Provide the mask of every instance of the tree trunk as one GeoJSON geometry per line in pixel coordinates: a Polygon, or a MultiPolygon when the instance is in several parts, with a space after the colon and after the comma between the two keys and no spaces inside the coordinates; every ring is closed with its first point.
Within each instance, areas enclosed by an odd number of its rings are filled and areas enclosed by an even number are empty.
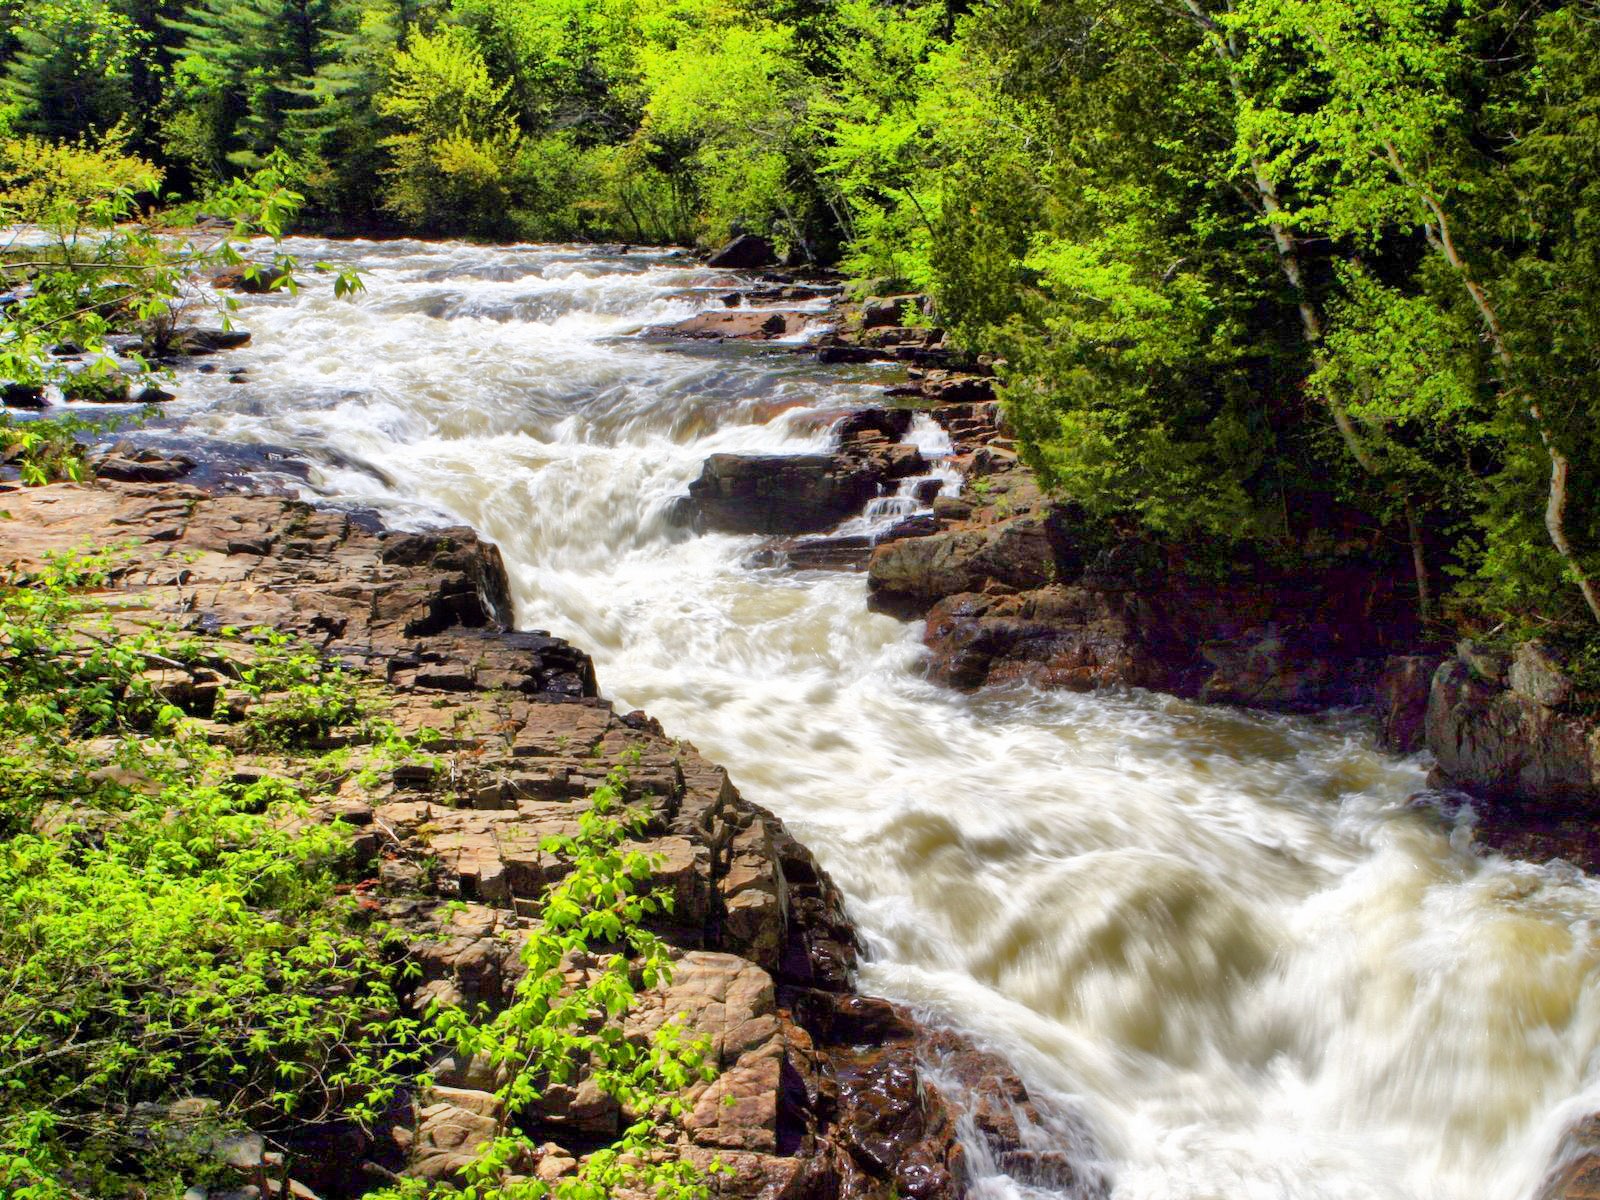
{"type": "Polygon", "coordinates": [[[1432,620],[1432,598],[1421,528],[1417,518],[1413,499],[1408,495],[1403,502],[1418,596],[1418,609],[1421,620],[1425,624],[1432,620]]]}
{"type": "MultiPolygon", "coordinates": [[[[1323,329],[1320,317],[1305,286],[1297,237],[1282,219],[1282,204],[1275,185],[1255,147],[1250,147],[1250,160],[1254,185],[1276,249],[1280,268],[1295,294],[1304,338],[1312,350],[1314,365],[1320,367],[1323,361],[1323,329]]],[[[1196,0],[1183,0],[1193,20],[1210,40],[1214,52],[1224,67],[1230,90],[1238,104],[1244,103],[1244,88],[1238,73],[1238,50],[1196,0]]],[[[1345,446],[1364,471],[1376,478],[1382,472],[1363,444],[1348,413],[1335,397],[1328,395],[1324,399],[1345,446]]]]}
{"type": "Polygon", "coordinates": [[[1550,479],[1544,521],[1549,539],[1573,576],[1595,622],[1600,624],[1600,591],[1586,573],[1567,535],[1565,523],[1571,462],[1557,444],[1537,397],[1519,381],[1515,360],[1507,344],[1497,310],[1484,288],[1479,284],[1455,246],[1448,218],[1439,199],[1406,172],[1404,161],[1392,143],[1384,143],[1389,161],[1401,183],[1419,193],[1433,217],[1434,225],[1426,229],[1428,241],[1437,250],[1459,278],[1478,311],[1494,353],[1504,372],[1506,385],[1525,407],[1551,464],[1550,479]]]}

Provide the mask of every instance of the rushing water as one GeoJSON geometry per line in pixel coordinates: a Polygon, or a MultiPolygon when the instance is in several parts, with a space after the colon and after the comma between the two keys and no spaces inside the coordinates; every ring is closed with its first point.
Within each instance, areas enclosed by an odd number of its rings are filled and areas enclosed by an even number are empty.
{"type": "MultiPolygon", "coordinates": [[[[1566,1124],[1600,1102],[1599,892],[1582,874],[1474,856],[1467,824],[1409,800],[1423,783],[1420,765],[1378,754],[1358,721],[1294,719],[1205,708],[1154,695],[952,694],[920,678],[918,627],[867,612],[862,577],[748,567],[757,539],[693,535],[668,523],[665,511],[713,451],[800,451],[825,446],[828,415],[878,399],[885,375],[877,368],[826,368],[777,347],[691,345],[637,336],[642,328],[697,312],[734,281],[679,258],[575,248],[306,242],[295,253],[359,265],[369,291],[355,302],[334,300],[326,277],[308,276],[302,295],[247,299],[238,319],[256,338],[209,375],[186,369],[171,412],[183,435],[280,448],[308,465],[310,493],[383,509],[393,522],[466,521],[502,546],[522,624],[552,629],[594,654],[603,690],[624,705],[643,707],[729,769],[746,795],[780,813],[838,880],[871,950],[861,984],[961,1027],[1006,1055],[1035,1090],[1083,1116],[1094,1144],[1066,1147],[1101,1164],[1119,1199],[1525,1200],[1536,1194],[1566,1124]]],[[[983,1185],[995,1197],[1019,1192],[998,1174],[983,1185]]]]}

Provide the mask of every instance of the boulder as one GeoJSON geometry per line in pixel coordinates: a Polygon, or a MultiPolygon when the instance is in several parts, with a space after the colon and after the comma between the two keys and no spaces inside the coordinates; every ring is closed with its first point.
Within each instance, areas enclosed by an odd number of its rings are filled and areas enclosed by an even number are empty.
{"type": "Polygon", "coordinates": [[[841,444],[859,439],[865,434],[876,433],[895,442],[903,438],[909,433],[914,417],[912,410],[903,408],[870,407],[851,411],[838,421],[833,430],[834,435],[841,444]]]}
{"type": "Polygon", "coordinates": [[[97,476],[109,480],[150,483],[171,481],[181,478],[194,469],[195,461],[180,453],[166,454],[149,448],[135,449],[125,443],[120,443],[101,457],[90,461],[97,476]]]}
{"type": "Polygon", "coordinates": [[[830,342],[819,347],[816,355],[818,363],[826,365],[871,363],[880,360],[885,356],[880,352],[870,348],[836,342],[830,342]]]}
{"type": "Polygon", "coordinates": [[[859,512],[868,500],[878,496],[884,472],[870,463],[850,461],[834,455],[760,456],[717,454],[708,459],[699,479],[690,485],[690,493],[705,528],[727,532],[780,534],[822,531],[859,512]]]}
{"type": "Polygon", "coordinates": [[[1024,679],[1040,687],[1085,691],[1112,685],[1156,687],[1170,686],[1174,680],[1163,655],[1149,640],[1149,631],[1160,626],[1159,620],[1135,597],[1059,585],[1010,596],[963,594],[942,598],[928,615],[924,640],[931,650],[928,671],[933,680],[963,690],[1024,679]]]}
{"type": "Polygon", "coordinates": [[[1422,750],[1426,744],[1426,717],[1432,678],[1442,661],[1437,655],[1392,656],[1385,662],[1376,684],[1376,708],[1381,744],[1394,752],[1408,754],[1422,750]]]}
{"type": "Polygon", "coordinates": [[[1567,1132],[1558,1148],[1555,1166],[1537,1194],[1537,1200],[1600,1200],[1600,1117],[1591,1116],[1578,1123],[1567,1132]]]}
{"type": "Polygon", "coordinates": [[[419,1179],[434,1183],[459,1182],[463,1172],[478,1156],[480,1149],[499,1134],[500,1100],[491,1093],[436,1086],[428,1097],[429,1103],[418,1111],[418,1123],[407,1174],[419,1179]]]}
{"type": "Polygon", "coordinates": [[[230,290],[247,294],[262,294],[288,287],[293,281],[288,272],[273,264],[251,264],[245,263],[222,268],[211,274],[209,281],[213,287],[219,290],[230,290]]]}
{"type": "Polygon", "coordinates": [[[861,325],[862,329],[874,329],[899,325],[908,307],[915,312],[925,312],[929,299],[923,294],[904,294],[895,296],[873,297],[863,302],[860,312],[861,325]]]}
{"type": "Polygon", "coordinates": [[[1576,690],[1562,657],[1542,641],[1533,640],[1519,644],[1515,649],[1507,675],[1510,690],[1527,699],[1551,709],[1563,708],[1574,699],[1576,690]]]}
{"type": "Polygon", "coordinates": [[[777,257],[772,245],[767,239],[751,234],[737,236],[708,258],[707,265],[716,268],[739,269],[752,269],[776,264],[777,257]]]}
{"type": "Polygon", "coordinates": [[[881,545],[874,550],[868,569],[872,605],[886,611],[925,611],[940,598],[971,592],[1017,591],[1043,587],[1056,577],[1055,556],[1044,521],[1025,519],[983,527],[958,528],[881,545]]]}
{"type": "Polygon", "coordinates": [[[0,384],[0,404],[7,408],[41,409],[46,406],[46,397],[42,386],[8,381],[0,384]]]}
{"type": "MultiPolygon", "coordinates": [[[[1460,653],[1440,667],[1432,679],[1426,715],[1427,743],[1445,780],[1456,786],[1488,796],[1516,798],[1525,803],[1540,804],[1600,801],[1600,723],[1555,709],[1518,691],[1486,681],[1460,653]]],[[[1524,686],[1538,688],[1537,675],[1523,675],[1524,686]]]]}
{"type": "Polygon", "coordinates": [[[190,356],[200,356],[241,347],[251,342],[251,334],[247,331],[235,329],[231,330],[185,327],[174,331],[169,340],[169,345],[173,352],[190,356]]]}

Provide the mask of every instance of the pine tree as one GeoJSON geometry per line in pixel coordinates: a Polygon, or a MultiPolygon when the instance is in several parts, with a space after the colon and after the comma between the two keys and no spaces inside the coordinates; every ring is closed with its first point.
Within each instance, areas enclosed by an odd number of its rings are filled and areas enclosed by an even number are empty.
{"type": "Polygon", "coordinates": [[[58,140],[108,132],[131,107],[129,72],[142,40],[142,33],[126,15],[103,0],[53,0],[27,5],[25,13],[19,11],[10,31],[17,44],[4,73],[7,90],[16,105],[21,129],[58,140]]]}
{"type": "Polygon", "coordinates": [[[167,20],[167,27],[181,36],[182,54],[178,70],[182,93],[178,108],[207,112],[221,136],[221,157],[235,166],[250,167],[282,142],[285,130],[298,111],[310,106],[303,87],[330,59],[329,33],[333,27],[334,0],[203,0],[184,17],[167,20]]]}

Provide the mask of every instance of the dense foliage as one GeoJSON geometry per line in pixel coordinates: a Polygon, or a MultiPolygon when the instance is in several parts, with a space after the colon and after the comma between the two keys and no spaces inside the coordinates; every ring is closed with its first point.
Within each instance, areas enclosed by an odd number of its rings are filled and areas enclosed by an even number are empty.
{"type": "Polygon", "coordinates": [[[276,161],[288,165],[322,221],[482,235],[712,242],[742,229],[767,234],[798,261],[839,262],[860,278],[934,292],[942,321],[965,346],[1003,354],[1006,395],[1026,453],[1051,486],[1112,526],[1294,562],[1360,543],[1413,564],[1421,609],[1463,623],[1591,627],[1600,617],[1597,419],[1600,345],[1600,7],[1592,0],[1111,0],[784,0],[53,0],[11,5],[3,52],[14,158],[67,140],[80,156],[114,136],[132,157],[102,164],[112,195],[128,197],[157,166],[196,196],[276,161]]]}

